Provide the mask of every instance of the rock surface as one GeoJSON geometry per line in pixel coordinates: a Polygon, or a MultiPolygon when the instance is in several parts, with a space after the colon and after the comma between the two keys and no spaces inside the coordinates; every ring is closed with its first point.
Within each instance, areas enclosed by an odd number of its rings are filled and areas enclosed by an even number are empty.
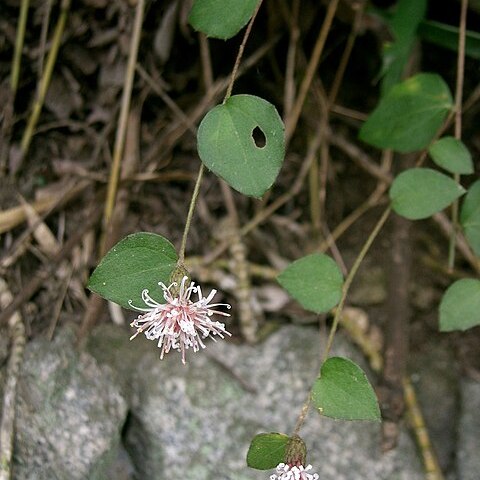
{"type": "Polygon", "coordinates": [[[480,410],[480,382],[468,379],[463,379],[461,385],[461,415],[460,419],[457,458],[458,480],[478,480],[480,476],[480,418],[479,414],[480,410]]]}
{"type": "Polygon", "coordinates": [[[105,366],[100,367],[93,357],[86,353],[79,354],[75,351],[73,330],[68,328],[59,332],[53,343],[40,337],[27,345],[24,362],[18,385],[16,430],[13,471],[15,480],[105,480],[108,466],[116,456],[122,427],[126,416],[127,406],[118,386],[113,382],[111,370],[105,366]]]}
{"type": "Polygon", "coordinates": [[[456,445],[456,435],[459,417],[459,392],[458,386],[459,370],[455,360],[454,351],[442,342],[432,343],[424,352],[410,354],[411,377],[428,430],[429,435],[438,458],[439,463],[445,473],[456,469],[454,464],[456,445]]]}
{"type": "MultiPolygon", "coordinates": [[[[130,418],[126,434],[126,444],[137,471],[138,478],[153,480],[180,478],[187,480],[251,480],[268,478],[271,473],[252,470],[246,467],[245,458],[249,443],[256,433],[271,431],[290,433],[309,389],[318,372],[320,339],[316,329],[288,326],[271,335],[264,343],[253,347],[222,342],[210,343],[205,351],[188,355],[187,366],[182,366],[178,352],[172,352],[161,362],[154,344],[135,339],[124,351],[119,335],[128,340],[128,333],[117,330],[112,326],[101,326],[91,341],[90,350],[99,361],[109,363],[133,390],[130,418]],[[108,348],[108,344],[115,344],[115,351],[108,348]]],[[[422,468],[412,441],[407,434],[402,433],[399,447],[393,452],[382,454],[379,449],[380,439],[380,425],[364,422],[330,421],[312,410],[301,433],[309,450],[309,459],[323,480],[423,480],[422,468]]],[[[346,339],[338,335],[334,354],[349,357],[361,365],[363,360],[346,339]]]]}
{"type": "MultiPolygon", "coordinates": [[[[261,344],[253,347],[224,342],[210,343],[205,351],[187,356],[187,366],[182,366],[178,352],[172,352],[161,362],[156,344],[141,337],[129,342],[129,329],[110,325],[99,325],[89,340],[88,351],[81,354],[75,352],[73,329],[62,329],[52,343],[38,338],[28,345],[18,388],[17,432],[15,441],[14,480],[77,480],[163,480],[167,478],[182,478],[188,480],[266,480],[271,473],[252,470],[246,467],[245,458],[249,443],[256,433],[272,431],[290,433],[309,389],[318,371],[321,340],[315,328],[290,325],[282,328],[261,344]],[[123,430],[123,446],[119,441],[123,430]]],[[[466,379],[462,380],[459,410],[456,399],[456,371],[452,370],[452,356],[440,345],[424,355],[412,356],[418,395],[441,461],[446,467],[456,446],[456,469],[449,468],[448,480],[477,480],[480,469],[480,424],[478,418],[480,407],[480,383],[466,379]],[[458,431],[457,446],[452,439],[453,430],[458,431]],[[445,378],[444,371],[450,371],[450,378],[445,378]]],[[[424,476],[415,445],[407,433],[402,431],[399,448],[387,454],[380,453],[380,425],[364,422],[332,421],[311,410],[301,433],[309,450],[308,460],[323,480],[421,480],[424,476]]],[[[335,341],[333,354],[350,358],[367,370],[362,357],[346,338],[339,334],[335,341]]]]}

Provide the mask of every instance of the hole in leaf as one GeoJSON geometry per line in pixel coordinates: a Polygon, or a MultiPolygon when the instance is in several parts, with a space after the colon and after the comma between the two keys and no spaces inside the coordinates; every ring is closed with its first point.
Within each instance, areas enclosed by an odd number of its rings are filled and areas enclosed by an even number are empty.
{"type": "Polygon", "coordinates": [[[253,129],[252,133],[252,137],[256,147],[260,148],[264,148],[266,145],[266,137],[262,130],[261,130],[258,126],[253,129]]]}

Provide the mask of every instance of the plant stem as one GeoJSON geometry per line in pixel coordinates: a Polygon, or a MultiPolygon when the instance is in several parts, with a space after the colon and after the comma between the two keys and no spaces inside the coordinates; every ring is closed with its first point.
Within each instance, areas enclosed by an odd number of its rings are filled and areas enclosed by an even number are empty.
{"type": "Polygon", "coordinates": [[[43,14],[42,25],[40,34],[39,45],[38,70],[37,74],[38,82],[36,83],[40,84],[40,79],[43,74],[44,64],[47,48],[47,39],[50,21],[53,5],[54,0],[45,0],[43,7],[44,11],[43,14]]]}
{"type": "Polygon", "coordinates": [[[186,243],[189,229],[190,229],[192,219],[202,180],[204,171],[205,170],[203,162],[201,162],[196,181],[193,193],[191,199],[188,212],[184,230],[181,243],[179,254],[179,258],[178,263],[181,264],[184,262],[185,256],[186,243]]]}
{"type": "MultiPolygon", "coordinates": [[[[461,7],[459,30],[456,86],[455,101],[455,138],[461,140],[462,124],[462,110],[463,90],[464,76],[465,54],[466,20],[468,5],[468,0],[462,0],[461,7]]],[[[458,222],[459,203],[456,199],[452,205],[452,221],[453,229],[449,244],[448,267],[449,271],[453,271],[455,259],[456,236],[457,232],[458,222]]],[[[460,174],[454,174],[454,181],[459,182],[460,178],[460,174]]]]}
{"type": "Polygon", "coordinates": [[[18,87],[20,70],[21,62],[21,56],[24,42],[28,12],[30,0],[22,0],[19,16],[15,45],[14,58],[13,56],[11,78],[10,84],[12,93],[15,95],[18,87]]]}
{"type": "MultiPolygon", "coordinates": [[[[300,30],[298,25],[298,21],[300,8],[300,0],[293,0],[291,11],[284,14],[290,26],[290,38],[287,52],[285,73],[284,96],[284,118],[288,118],[294,103],[296,87],[295,82],[295,71],[297,48],[300,35],[300,30]]],[[[286,6],[283,2],[281,5],[286,6]]]]}
{"type": "MultiPolygon", "coordinates": [[[[122,95],[120,112],[115,140],[112,165],[111,164],[107,195],[104,211],[104,232],[107,232],[108,224],[113,214],[120,173],[120,168],[125,142],[126,131],[132,91],[136,65],[142,28],[145,0],[139,0],[136,6],[135,16],[128,60],[122,95]]],[[[105,240],[101,241],[103,251],[105,240]]]]}
{"type": "Polygon", "coordinates": [[[225,104],[225,103],[231,95],[238,70],[241,60],[243,56],[244,49],[252,28],[254,22],[263,0],[259,0],[255,10],[248,24],[241,44],[236,59],[232,72],[230,80],[224,99],[222,103],[225,104]]]}
{"type": "Polygon", "coordinates": [[[28,151],[44,102],[48,89],[60,46],[63,33],[65,28],[67,16],[70,6],[70,0],[63,0],[61,4],[61,12],[57,23],[55,29],[50,52],[47,58],[46,65],[39,85],[38,96],[35,102],[21,141],[21,153],[23,159],[28,151]]]}
{"type": "Polygon", "coordinates": [[[300,86],[299,93],[289,116],[285,121],[285,131],[286,143],[288,143],[295,129],[301,113],[301,111],[311,84],[315,75],[326,40],[335,15],[339,0],[332,0],[329,4],[325,18],[315,44],[313,52],[306,71],[305,76],[300,86]]]}
{"type": "MultiPolygon", "coordinates": [[[[367,239],[355,261],[346,279],[343,287],[340,301],[336,309],[332,326],[322,360],[322,365],[327,359],[333,344],[334,337],[341,319],[343,309],[349,289],[356,274],[370,247],[388,218],[391,211],[390,205],[383,213],[367,239]]],[[[311,403],[312,392],[310,391],[297,420],[293,435],[298,434],[304,422],[311,403]]]]}

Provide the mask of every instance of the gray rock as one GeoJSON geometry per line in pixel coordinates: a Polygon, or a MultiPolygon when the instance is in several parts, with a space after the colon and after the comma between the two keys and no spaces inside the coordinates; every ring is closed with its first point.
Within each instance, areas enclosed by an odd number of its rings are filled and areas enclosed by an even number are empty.
{"type": "MultiPolygon", "coordinates": [[[[130,421],[126,436],[127,447],[141,479],[162,480],[169,478],[182,478],[186,480],[243,480],[268,479],[271,473],[252,470],[246,467],[245,459],[250,441],[256,433],[274,431],[290,433],[310,387],[318,372],[320,337],[315,329],[302,327],[288,326],[273,334],[262,344],[251,347],[246,345],[237,346],[226,342],[209,343],[205,351],[188,355],[187,366],[182,366],[179,354],[172,352],[161,362],[153,342],[147,351],[140,343],[142,357],[135,362],[135,373],[127,373],[133,391],[130,421]]],[[[406,433],[402,431],[399,448],[385,455],[380,452],[380,426],[372,423],[333,421],[311,411],[301,433],[309,450],[309,459],[323,480],[423,480],[422,468],[412,441],[406,433]]],[[[363,364],[362,358],[346,339],[339,335],[335,343],[335,354],[351,358],[359,364],[363,364]]],[[[97,347],[96,352],[103,351],[103,359],[110,357],[105,352],[107,346],[101,349],[97,347]]],[[[109,336],[98,333],[96,342],[109,336]]],[[[132,342],[130,349],[139,347],[132,342]]]]}
{"type": "Polygon", "coordinates": [[[121,444],[117,452],[117,456],[113,462],[108,468],[105,474],[105,479],[114,480],[135,480],[135,470],[130,457],[128,453],[121,444]]]}
{"type": "Polygon", "coordinates": [[[463,379],[461,385],[461,414],[459,426],[459,432],[457,456],[457,462],[458,476],[459,480],[478,480],[480,476],[480,418],[479,414],[480,410],[480,382],[468,379],[463,379]]]}
{"type": "Polygon", "coordinates": [[[129,338],[135,330],[112,324],[102,324],[95,328],[88,341],[87,349],[100,364],[106,365],[112,370],[115,382],[120,385],[123,395],[129,400],[133,392],[132,387],[132,380],[135,376],[138,370],[138,365],[145,354],[149,354],[158,359],[158,352],[154,349],[154,344],[143,336],[139,336],[130,342],[129,338]]]}
{"type": "Polygon", "coordinates": [[[16,431],[14,461],[14,479],[21,480],[77,480],[104,480],[107,467],[116,456],[122,426],[126,416],[126,401],[122,396],[119,388],[112,380],[111,370],[107,366],[100,367],[94,358],[86,353],[78,354],[74,347],[74,334],[72,329],[67,328],[59,332],[53,343],[40,338],[28,344],[25,353],[25,359],[18,386],[16,431]]]}

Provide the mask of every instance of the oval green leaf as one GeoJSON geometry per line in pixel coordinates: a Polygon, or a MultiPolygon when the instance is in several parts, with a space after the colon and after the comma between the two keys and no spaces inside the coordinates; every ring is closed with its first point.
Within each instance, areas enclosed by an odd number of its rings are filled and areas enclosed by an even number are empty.
{"type": "Polygon", "coordinates": [[[314,384],[312,391],[312,401],[321,414],[330,418],[348,420],[361,420],[380,421],[381,417],[377,398],[374,391],[362,369],[349,359],[338,357],[333,357],[326,360],[322,366],[320,376],[314,384]]]}
{"type": "Polygon", "coordinates": [[[360,130],[360,139],[370,144],[383,149],[391,149],[401,152],[411,152],[424,148],[431,142],[447,115],[453,106],[451,94],[447,85],[439,75],[433,74],[418,74],[391,88],[381,101],[360,130]]]}
{"type": "Polygon", "coordinates": [[[469,188],[462,206],[460,216],[460,222],[464,230],[465,235],[476,255],[480,257],[480,180],[476,180],[469,188]]]}
{"type": "Polygon", "coordinates": [[[474,172],[474,168],[471,155],[466,146],[459,140],[450,136],[446,136],[433,143],[429,149],[430,156],[437,165],[452,173],[465,174],[470,174],[474,172]]]}
{"type": "Polygon", "coordinates": [[[323,254],[311,254],[293,262],[277,277],[278,282],[296,300],[307,310],[317,313],[327,312],[337,305],[341,297],[343,285],[343,278],[342,274],[334,260],[328,256],[323,254]]]}
{"type": "Polygon", "coordinates": [[[128,309],[133,309],[129,304],[129,299],[136,307],[145,307],[141,294],[144,289],[148,289],[152,297],[159,302],[164,302],[163,293],[157,282],[167,283],[178,259],[174,246],[165,238],[156,234],[144,232],[139,232],[128,236],[115,245],[103,258],[90,277],[88,288],[104,298],[128,309]]]}
{"type": "Polygon", "coordinates": [[[405,171],[396,177],[390,189],[389,194],[392,203],[392,207],[395,212],[404,217],[413,220],[426,218],[442,210],[449,205],[456,199],[465,193],[465,189],[449,177],[435,170],[424,168],[413,168],[405,171]]]}
{"type": "Polygon", "coordinates": [[[222,178],[232,187],[243,194],[258,197],[262,196],[271,186],[275,180],[282,165],[285,153],[284,126],[280,117],[274,106],[265,100],[255,96],[247,95],[237,95],[229,98],[225,104],[214,107],[204,118],[199,127],[197,137],[199,155],[205,166],[222,178]],[[263,143],[258,142],[253,135],[258,132],[262,137],[263,143]]]}
{"type": "Polygon", "coordinates": [[[480,325],[480,280],[474,279],[461,279],[452,284],[445,293],[440,304],[440,330],[444,332],[459,330],[463,331],[475,326],[480,325]]]}
{"type": "Polygon", "coordinates": [[[247,465],[251,468],[262,470],[267,470],[275,468],[280,463],[284,462],[285,452],[289,438],[287,435],[278,433],[261,433],[254,437],[250,445],[247,455],[247,465]]]}
{"type": "Polygon", "coordinates": [[[188,18],[189,23],[193,26],[195,30],[200,31],[211,37],[223,39],[227,39],[233,37],[245,26],[252,16],[259,0],[195,0],[188,18]]]}

